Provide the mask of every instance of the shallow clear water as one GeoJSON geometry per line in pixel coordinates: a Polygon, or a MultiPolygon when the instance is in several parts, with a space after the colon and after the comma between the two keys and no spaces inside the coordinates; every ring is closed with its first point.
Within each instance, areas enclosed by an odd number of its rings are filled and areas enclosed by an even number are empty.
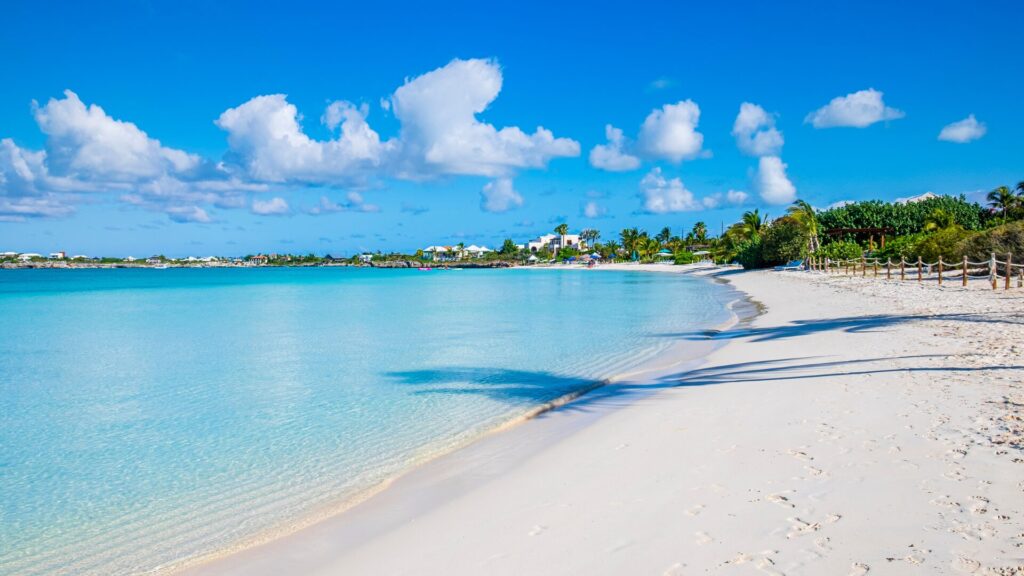
{"type": "Polygon", "coordinates": [[[341,503],[431,455],[457,445],[536,406],[633,366],[668,346],[670,333],[709,327],[727,320],[724,291],[703,280],[666,274],[542,270],[420,271],[321,269],[34,270],[0,272],[0,574],[135,573],[224,548],[341,503]]]}

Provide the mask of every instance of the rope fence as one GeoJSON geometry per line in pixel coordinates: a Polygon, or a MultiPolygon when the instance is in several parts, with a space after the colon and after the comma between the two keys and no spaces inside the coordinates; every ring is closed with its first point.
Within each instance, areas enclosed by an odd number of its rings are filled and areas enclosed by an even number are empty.
{"type": "Polygon", "coordinates": [[[1004,260],[998,260],[994,252],[988,261],[976,262],[968,260],[966,256],[960,261],[947,262],[940,256],[937,262],[924,262],[920,257],[915,261],[908,262],[903,257],[897,263],[888,258],[884,263],[880,258],[862,257],[858,259],[833,260],[829,258],[810,257],[807,262],[807,269],[830,274],[879,278],[883,276],[888,280],[896,279],[900,281],[915,280],[920,283],[926,280],[936,280],[940,286],[945,281],[959,281],[965,288],[970,280],[986,280],[995,291],[1001,285],[1004,290],[1009,290],[1014,283],[1018,289],[1024,287],[1024,264],[1014,263],[1012,253],[1007,253],[1004,260]]]}

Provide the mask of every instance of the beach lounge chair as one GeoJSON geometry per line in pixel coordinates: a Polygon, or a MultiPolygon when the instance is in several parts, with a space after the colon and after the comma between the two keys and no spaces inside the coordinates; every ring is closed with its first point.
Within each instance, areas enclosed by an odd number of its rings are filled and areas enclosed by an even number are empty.
{"type": "Polygon", "coordinates": [[[803,260],[793,260],[784,265],[775,267],[774,270],[779,271],[802,270],[804,262],[803,260]]]}

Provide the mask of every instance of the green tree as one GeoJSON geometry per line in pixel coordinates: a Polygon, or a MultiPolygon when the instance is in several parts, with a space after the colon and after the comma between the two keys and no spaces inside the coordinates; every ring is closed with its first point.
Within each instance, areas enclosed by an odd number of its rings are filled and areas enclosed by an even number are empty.
{"type": "Polygon", "coordinates": [[[664,227],[654,238],[662,245],[666,244],[672,235],[669,227],[664,227]]]}
{"type": "MultiPolygon", "coordinates": [[[[1021,197],[1016,194],[1007,186],[999,186],[988,193],[986,198],[990,205],[1001,212],[1003,224],[1007,223],[1007,215],[1021,203],[1021,197]]],[[[1020,182],[1016,188],[1024,192],[1024,182],[1020,182]]]]}
{"type": "Polygon", "coordinates": [[[612,259],[616,258],[620,247],[618,243],[613,240],[611,240],[602,244],[600,253],[603,258],[612,259]]]}
{"type": "Polygon", "coordinates": [[[569,227],[566,223],[562,223],[554,228],[554,232],[560,236],[564,236],[568,234],[569,227]]]}
{"type": "Polygon", "coordinates": [[[815,209],[806,201],[798,199],[787,209],[788,216],[803,229],[808,238],[808,249],[809,253],[813,253],[819,248],[818,229],[818,221],[815,209]]]}
{"type": "Polygon", "coordinates": [[[623,249],[626,251],[627,255],[630,255],[637,250],[637,244],[642,235],[636,227],[632,228],[624,229],[620,232],[620,238],[623,249]]]}
{"type": "Polygon", "coordinates": [[[696,243],[703,244],[707,242],[707,235],[708,231],[706,223],[702,221],[697,221],[694,225],[691,231],[691,235],[696,243]]]}
{"type": "Polygon", "coordinates": [[[638,243],[638,251],[642,259],[648,261],[653,260],[656,255],[662,247],[662,244],[657,237],[653,238],[644,236],[638,243]]]}
{"type": "Polygon", "coordinates": [[[932,232],[950,229],[964,229],[956,221],[955,216],[949,212],[941,208],[935,208],[925,220],[923,229],[927,232],[932,232]]]}
{"type": "Polygon", "coordinates": [[[769,266],[783,264],[790,261],[803,258],[807,255],[809,243],[806,229],[803,223],[791,217],[784,217],[773,222],[764,232],[762,238],[762,252],[761,257],[763,264],[769,266]]]}
{"type": "Polygon", "coordinates": [[[513,256],[518,252],[518,247],[515,243],[511,238],[506,238],[503,243],[499,251],[502,255],[509,256],[513,256]]]}
{"type": "Polygon", "coordinates": [[[742,216],[740,222],[735,223],[728,229],[727,234],[737,244],[759,238],[766,228],[768,223],[767,216],[763,217],[756,208],[755,210],[745,212],[742,216]]]}

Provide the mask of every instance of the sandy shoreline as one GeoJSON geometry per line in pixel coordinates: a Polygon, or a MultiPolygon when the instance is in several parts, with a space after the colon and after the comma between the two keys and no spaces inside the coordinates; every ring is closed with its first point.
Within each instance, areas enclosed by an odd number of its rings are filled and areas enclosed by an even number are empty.
{"type": "MultiPolygon", "coordinates": [[[[931,288],[816,276],[758,272],[730,275],[730,282],[768,308],[750,327],[721,331],[716,340],[729,344],[714,351],[699,368],[668,364],[598,390],[568,405],[420,467],[369,500],[344,513],[279,540],[191,569],[200,574],[635,574],[687,574],[707,571],[789,573],[978,573],[1024,565],[1024,457],[1022,439],[1024,297],[981,291],[931,288]]],[[[704,334],[680,334],[681,342],[706,341],[704,334]]]]}

